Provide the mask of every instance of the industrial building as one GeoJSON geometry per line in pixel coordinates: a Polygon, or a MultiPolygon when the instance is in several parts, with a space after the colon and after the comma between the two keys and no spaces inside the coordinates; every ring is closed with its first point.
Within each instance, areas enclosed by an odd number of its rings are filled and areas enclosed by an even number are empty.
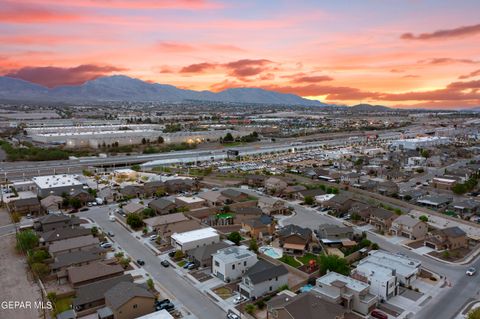
{"type": "Polygon", "coordinates": [[[408,139],[403,139],[393,140],[390,145],[394,148],[399,149],[413,150],[426,148],[441,145],[445,145],[450,143],[450,140],[446,137],[442,137],[435,136],[431,137],[420,137],[408,139]]]}

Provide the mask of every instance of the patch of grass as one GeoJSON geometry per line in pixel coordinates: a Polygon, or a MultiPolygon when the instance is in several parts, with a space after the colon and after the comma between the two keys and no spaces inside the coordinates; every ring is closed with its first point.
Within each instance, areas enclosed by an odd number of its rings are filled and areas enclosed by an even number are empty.
{"type": "Polygon", "coordinates": [[[301,257],[297,257],[297,259],[305,265],[309,263],[310,260],[316,260],[317,258],[317,256],[313,254],[309,253],[307,253],[301,257]]]}
{"type": "Polygon", "coordinates": [[[183,267],[187,262],[184,260],[182,260],[178,262],[177,265],[181,267],[183,267]]]}
{"type": "Polygon", "coordinates": [[[279,260],[293,267],[297,268],[301,266],[301,264],[297,261],[294,258],[294,257],[286,255],[283,255],[279,260]]]}
{"type": "Polygon", "coordinates": [[[214,290],[215,294],[216,294],[220,297],[225,300],[226,299],[230,298],[232,295],[232,290],[226,287],[220,287],[214,290]]]}
{"type": "Polygon", "coordinates": [[[55,306],[55,313],[58,314],[68,310],[71,309],[72,302],[72,298],[70,297],[65,297],[67,298],[63,298],[56,301],[55,306]]]}

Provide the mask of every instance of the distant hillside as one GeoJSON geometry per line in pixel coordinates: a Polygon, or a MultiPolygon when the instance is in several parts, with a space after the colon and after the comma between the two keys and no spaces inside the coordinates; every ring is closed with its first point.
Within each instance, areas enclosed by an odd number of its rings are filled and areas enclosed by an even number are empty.
{"type": "Polygon", "coordinates": [[[61,86],[50,89],[27,81],[8,77],[0,77],[0,98],[5,100],[44,101],[58,102],[91,101],[99,102],[106,101],[121,101],[144,102],[148,101],[169,102],[181,102],[187,100],[216,101],[220,102],[241,103],[276,104],[307,106],[324,106],[328,105],[319,101],[306,99],[293,94],[287,94],[256,88],[232,88],[216,93],[208,91],[197,91],[180,89],[174,86],[147,82],[121,75],[102,77],[84,83],[80,85],[66,86],[61,86]]]}
{"type": "Polygon", "coordinates": [[[358,104],[353,106],[349,109],[352,111],[359,112],[390,112],[394,110],[388,107],[381,105],[362,104],[358,104]]]}

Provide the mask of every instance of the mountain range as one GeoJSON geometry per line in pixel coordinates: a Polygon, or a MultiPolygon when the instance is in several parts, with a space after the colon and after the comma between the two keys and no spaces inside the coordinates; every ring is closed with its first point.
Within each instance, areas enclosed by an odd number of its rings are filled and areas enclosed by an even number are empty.
{"type": "Polygon", "coordinates": [[[121,75],[102,77],[77,85],[60,86],[52,88],[48,88],[37,84],[20,79],[2,76],[0,78],[0,99],[9,100],[55,102],[81,102],[86,101],[103,102],[107,101],[158,102],[179,102],[190,100],[235,103],[279,104],[288,105],[311,106],[324,106],[329,105],[319,101],[306,99],[296,95],[275,92],[258,88],[231,88],[219,92],[187,90],[178,88],[174,86],[147,82],[121,75]]]}

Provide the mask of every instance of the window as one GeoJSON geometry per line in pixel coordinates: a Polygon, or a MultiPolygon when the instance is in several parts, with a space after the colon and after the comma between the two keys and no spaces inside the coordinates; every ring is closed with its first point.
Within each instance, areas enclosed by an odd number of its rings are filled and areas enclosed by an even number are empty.
{"type": "Polygon", "coordinates": [[[217,261],[215,261],[215,266],[218,267],[219,266],[219,262],[217,261]]]}
{"type": "Polygon", "coordinates": [[[136,305],[135,303],[133,306],[134,309],[137,309],[138,307],[137,303],[136,305]]]}
{"type": "Polygon", "coordinates": [[[275,277],[275,281],[278,281],[278,277],[279,276],[275,277]]]}
{"type": "Polygon", "coordinates": [[[248,265],[247,264],[246,260],[245,262],[244,260],[244,266],[248,265]]]}
{"type": "Polygon", "coordinates": [[[269,289],[269,291],[272,291],[272,286],[270,286],[269,289]]]}
{"type": "Polygon", "coordinates": [[[232,270],[236,269],[235,268],[235,264],[232,264],[232,270]]]}

